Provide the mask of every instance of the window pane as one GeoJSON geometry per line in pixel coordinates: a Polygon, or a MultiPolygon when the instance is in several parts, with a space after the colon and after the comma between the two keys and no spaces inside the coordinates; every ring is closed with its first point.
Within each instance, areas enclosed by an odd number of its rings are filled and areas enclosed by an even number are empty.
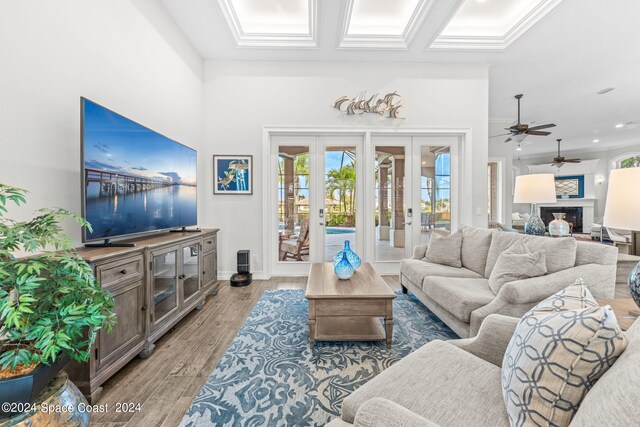
{"type": "Polygon", "coordinates": [[[336,253],[343,249],[345,241],[349,241],[351,249],[357,251],[355,243],[356,221],[356,147],[327,147],[325,151],[325,183],[326,187],[325,196],[325,260],[330,261],[336,253]]]}
{"type": "Polygon", "coordinates": [[[278,199],[279,257],[281,261],[292,262],[309,261],[309,223],[310,201],[309,174],[309,148],[305,146],[280,146],[278,164],[278,199]]]}
{"type": "Polygon", "coordinates": [[[427,244],[429,237],[429,232],[434,229],[438,229],[450,231],[451,227],[451,178],[450,174],[451,164],[450,151],[449,147],[435,146],[422,146],[421,151],[421,186],[420,190],[421,200],[421,217],[422,243],[427,244]]]}
{"type": "Polygon", "coordinates": [[[375,249],[376,261],[397,261],[404,258],[405,236],[405,202],[404,193],[405,171],[405,156],[404,147],[384,146],[376,146],[375,167],[376,202],[375,207],[376,247],[375,249]]]}

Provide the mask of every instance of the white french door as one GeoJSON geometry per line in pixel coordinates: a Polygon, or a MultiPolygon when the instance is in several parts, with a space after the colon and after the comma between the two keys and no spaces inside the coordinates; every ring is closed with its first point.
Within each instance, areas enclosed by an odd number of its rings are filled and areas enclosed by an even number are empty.
{"type": "Polygon", "coordinates": [[[365,187],[371,197],[366,205],[367,225],[367,258],[379,273],[398,274],[400,261],[411,256],[415,245],[427,243],[430,233],[433,229],[449,230],[458,228],[458,149],[460,137],[456,135],[447,136],[433,135],[394,135],[371,135],[368,162],[370,169],[365,187]]]}
{"type": "Polygon", "coordinates": [[[306,275],[312,262],[328,262],[348,241],[355,252],[364,249],[362,195],[360,189],[363,184],[363,134],[332,135],[276,135],[271,137],[271,149],[270,164],[272,172],[270,183],[271,192],[270,251],[271,274],[276,275],[306,275]]]}
{"type": "Polygon", "coordinates": [[[461,222],[462,201],[460,197],[460,145],[461,137],[457,135],[431,135],[429,136],[413,136],[413,140],[412,201],[414,216],[412,223],[412,246],[428,243],[430,230],[457,230],[461,222]]]}
{"type": "Polygon", "coordinates": [[[457,230],[461,218],[460,181],[460,150],[462,137],[459,133],[443,134],[379,133],[371,131],[341,133],[286,133],[269,135],[268,180],[266,199],[265,225],[267,229],[264,260],[268,263],[267,274],[278,276],[307,275],[312,262],[329,262],[348,240],[351,248],[380,273],[398,274],[401,259],[411,256],[414,246],[426,243],[433,229],[457,230]]]}
{"type": "Polygon", "coordinates": [[[363,135],[332,135],[318,137],[318,182],[317,187],[324,190],[317,193],[316,205],[318,209],[316,262],[326,262],[331,261],[334,255],[344,248],[345,241],[349,242],[351,249],[362,254],[364,246],[363,226],[362,191],[364,179],[363,162],[363,135]]]}

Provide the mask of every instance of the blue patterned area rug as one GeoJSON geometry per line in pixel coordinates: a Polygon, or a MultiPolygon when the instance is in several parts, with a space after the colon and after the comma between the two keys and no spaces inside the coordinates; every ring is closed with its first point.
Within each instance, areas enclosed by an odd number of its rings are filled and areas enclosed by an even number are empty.
{"type": "Polygon", "coordinates": [[[181,422],[180,426],[321,426],[340,414],[341,405],[345,397],[379,373],[419,347],[434,339],[458,338],[447,326],[412,296],[399,293],[394,302],[394,333],[392,350],[387,350],[384,342],[318,342],[313,353],[309,347],[307,319],[307,303],[302,290],[271,290],[265,291],[194,401],[181,422]]]}

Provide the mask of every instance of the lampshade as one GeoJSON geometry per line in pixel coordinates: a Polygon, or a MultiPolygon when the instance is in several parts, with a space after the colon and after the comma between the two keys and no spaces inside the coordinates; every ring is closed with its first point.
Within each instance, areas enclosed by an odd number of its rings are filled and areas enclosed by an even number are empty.
{"type": "Polygon", "coordinates": [[[529,174],[529,175],[516,176],[514,196],[514,203],[556,203],[557,201],[555,186],[555,179],[553,174],[529,174]]]}
{"type": "Polygon", "coordinates": [[[636,231],[640,230],[640,198],[637,193],[640,186],[640,167],[631,168],[615,169],[610,172],[608,189],[603,224],[604,226],[619,229],[636,231]]]}

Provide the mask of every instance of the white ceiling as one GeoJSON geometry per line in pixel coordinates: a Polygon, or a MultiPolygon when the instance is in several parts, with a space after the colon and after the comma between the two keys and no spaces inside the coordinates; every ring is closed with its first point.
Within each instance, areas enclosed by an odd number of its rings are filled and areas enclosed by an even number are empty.
{"type": "MultiPolygon", "coordinates": [[[[616,128],[617,123],[640,122],[640,33],[637,22],[640,11],[640,2],[623,0],[419,0],[191,0],[161,0],[204,59],[293,61],[336,61],[462,63],[490,63],[490,120],[509,124],[517,118],[514,94],[525,93],[522,103],[522,122],[557,123],[549,137],[528,137],[523,144],[522,157],[553,153],[555,149],[555,138],[563,138],[563,151],[587,150],[597,151],[616,147],[634,145],[640,148],[640,126],[632,125],[616,128]],[[277,19],[260,20],[260,15],[248,20],[262,32],[265,26],[295,18],[299,24],[304,13],[312,20],[298,41],[287,41],[287,34],[278,29],[278,37],[251,34],[243,28],[234,28],[224,4],[233,8],[242,3],[250,15],[267,7],[266,15],[281,6],[296,13],[278,12],[277,19]],[[445,29],[447,36],[465,30],[471,35],[472,43],[464,50],[453,48],[431,48],[445,29]],[[502,39],[502,44],[474,45],[480,35],[502,39]],[[614,91],[599,96],[595,93],[607,87],[615,87],[614,91]]],[[[492,143],[502,142],[503,138],[495,138],[492,143]]]]}

